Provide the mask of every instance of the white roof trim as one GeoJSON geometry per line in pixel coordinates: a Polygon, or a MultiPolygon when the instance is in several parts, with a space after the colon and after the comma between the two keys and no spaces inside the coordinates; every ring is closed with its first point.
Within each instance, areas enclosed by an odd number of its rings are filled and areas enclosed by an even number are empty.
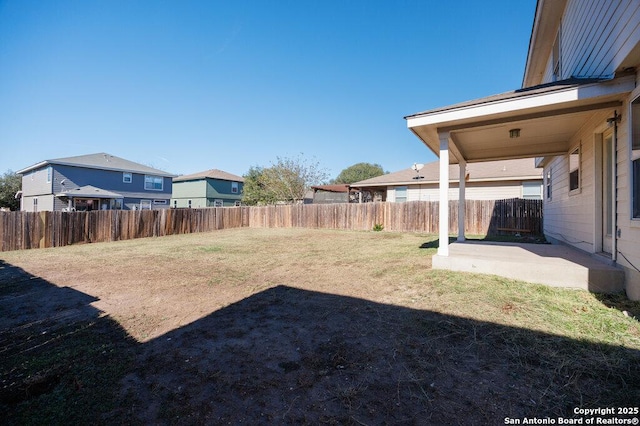
{"type": "Polygon", "coordinates": [[[407,128],[436,125],[471,119],[480,119],[507,113],[514,113],[528,111],[539,108],[545,108],[595,99],[605,96],[616,95],[632,91],[635,87],[635,76],[631,76],[604,83],[595,83],[548,92],[522,96],[472,105],[468,105],[443,111],[438,111],[407,118],[407,128]]]}

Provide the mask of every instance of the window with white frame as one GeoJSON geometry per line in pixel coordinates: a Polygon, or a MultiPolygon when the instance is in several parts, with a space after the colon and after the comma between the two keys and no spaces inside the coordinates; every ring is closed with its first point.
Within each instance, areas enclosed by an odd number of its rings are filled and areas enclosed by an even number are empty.
{"type": "Polygon", "coordinates": [[[241,202],[240,200],[236,200],[235,203],[235,205],[236,207],[241,206],[241,202]]]}
{"type": "Polygon", "coordinates": [[[405,186],[401,187],[397,187],[395,190],[395,201],[398,202],[406,202],[407,200],[407,188],[408,187],[405,186]]]}
{"type": "Polygon", "coordinates": [[[238,193],[238,187],[239,189],[238,182],[232,182],[231,185],[231,192],[234,193],[238,193]]]}
{"type": "Polygon", "coordinates": [[[522,182],[522,199],[534,199],[538,200],[542,199],[542,186],[540,182],[522,182]]]}
{"type": "Polygon", "coordinates": [[[123,183],[132,183],[132,173],[127,172],[123,172],[123,183]]]}
{"type": "Polygon", "coordinates": [[[546,199],[551,201],[552,197],[552,169],[548,168],[545,178],[546,199]]]}
{"type": "Polygon", "coordinates": [[[140,209],[143,210],[152,210],[152,201],[150,200],[141,200],[140,203],[140,209]]]}
{"type": "Polygon", "coordinates": [[[631,106],[631,123],[632,127],[631,150],[631,162],[632,186],[632,218],[636,219],[640,219],[640,96],[632,101],[631,106]]]}
{"type": "Polygon", "coordinates": [[[552,73],[554,82],[562,79],[562,71],[561,48],[561,28],[559,28],[557,35],[552,48],[552,62],[553,68],[552,73]]]}
{"type": "Polygon", "coordinates": [[[47,181],[45,182],[50,183],[52,180],[52,168],[53,167],[49,166],[47,168],[47,181]]]}
{"type": "Polygon", "coordinates": [[[580,189],[580,165],[581,161],[580,154],[580,145],[570,152],[569,157],[569,191],[575,191],[580,189]]]}
{"type": "Polygon", "coordinates": [[[214,202],[214,207],[223,207],[223,200],[219,199],[215,199],[214,202]]]}
{"type": "Polygon", "coordinates": [[[163,177],[159,176],[145,175],[145,182],[144,186],[145,190],[155,190],[162,191],[163,189],[163,177]]]}

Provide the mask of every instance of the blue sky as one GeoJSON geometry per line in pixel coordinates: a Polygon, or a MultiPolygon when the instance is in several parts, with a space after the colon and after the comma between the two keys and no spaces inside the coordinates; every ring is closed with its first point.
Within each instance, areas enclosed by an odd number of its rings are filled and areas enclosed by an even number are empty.
{"type": "Polygon", "coordinates": [[[180,175],[215,168],[242,175],[252,166],[267,167],[279,157],[303,157],[318,164],[333,178],[346,167],[359,162],[379,163],[388,171],[402,170],[414,163],[437,159],[406,127],[405,115],[515,89],[521,86],[536,0],[508,0],[455,2],[431,1],[309,1],[303,0],[235,1],[0,0],[0,172],[19,169],[46,159],[105,152],[180,175]]]}

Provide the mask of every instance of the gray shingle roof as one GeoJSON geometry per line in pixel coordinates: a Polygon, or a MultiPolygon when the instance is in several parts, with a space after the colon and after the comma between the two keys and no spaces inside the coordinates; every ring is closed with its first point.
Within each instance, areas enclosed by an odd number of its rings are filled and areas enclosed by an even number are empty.
{"type": "Polygon", "coordinates": [[[199,180],[208,178],[213,179],[224,180],[229,181],[244,182],[244,178],[221,170],[215,169],[208,170],[192,174],[180,176],[173,179],[174,182],[179,182],[193,180],[199,180]]]}
{"type": "Polygon", "coordinates": [[[18,171],[17,173],[21,174],[34,169],[39,168],[48,164],[59,165],[63,165],[88,168],[129,172],[143,174],[148,174],[167,177],[173,177],[173,174],[157,169],[105,153],[92,154],[47,160],[38,163],[18,171]]]}
{"type": "Polygon", "coordinates": [[[85,197],[91,198],[92,197],[119,199],[124,198],[121,194],[106,190],[90,185],[87,185],[67,191],[64,191],[55,195],[60,196],[64,196],[72,198],[85,197]]]}
{"type": "MultiPolygon", "coordinates": [[[[507,160],[473,163],[467,164],[466,168],[470,181],[522,180],[542,179],[542,169],[535,168],[535,162],[534,158],[524,159],[507,160]]],[[[422,179],[414,179],[419,174],[411,168],[365,180],[351,184],[352,187],[365,186],[383,186],[397,184],[416,184],[435,183],[439,182],[439,161],[426,163],[420,171],[419,175],[422,179]]],[[[458,181],[459,177],[459,168],[457,164],[449,166],[449,181],[458,181]]]]}

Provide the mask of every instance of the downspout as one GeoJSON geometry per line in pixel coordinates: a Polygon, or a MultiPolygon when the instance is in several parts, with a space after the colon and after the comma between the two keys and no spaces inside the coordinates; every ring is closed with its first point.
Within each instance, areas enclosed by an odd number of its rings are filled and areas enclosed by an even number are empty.
{"type": "Polygon", "coordinates": [[[610,125],[613,124],[612,149],[612,162],[613,164],[611,189],[612,193],[611,209],[612,213],[612,261],[615,265],[617,261],[617,241],[618,237],[617,216],[617,183],[618,177],[617,154],[618,141],[617,132],[618,122],[620,122],[622,117],[617,114],[617,110],[615,109],[613,118],[608,119],[607,121],[610,125]]]}

